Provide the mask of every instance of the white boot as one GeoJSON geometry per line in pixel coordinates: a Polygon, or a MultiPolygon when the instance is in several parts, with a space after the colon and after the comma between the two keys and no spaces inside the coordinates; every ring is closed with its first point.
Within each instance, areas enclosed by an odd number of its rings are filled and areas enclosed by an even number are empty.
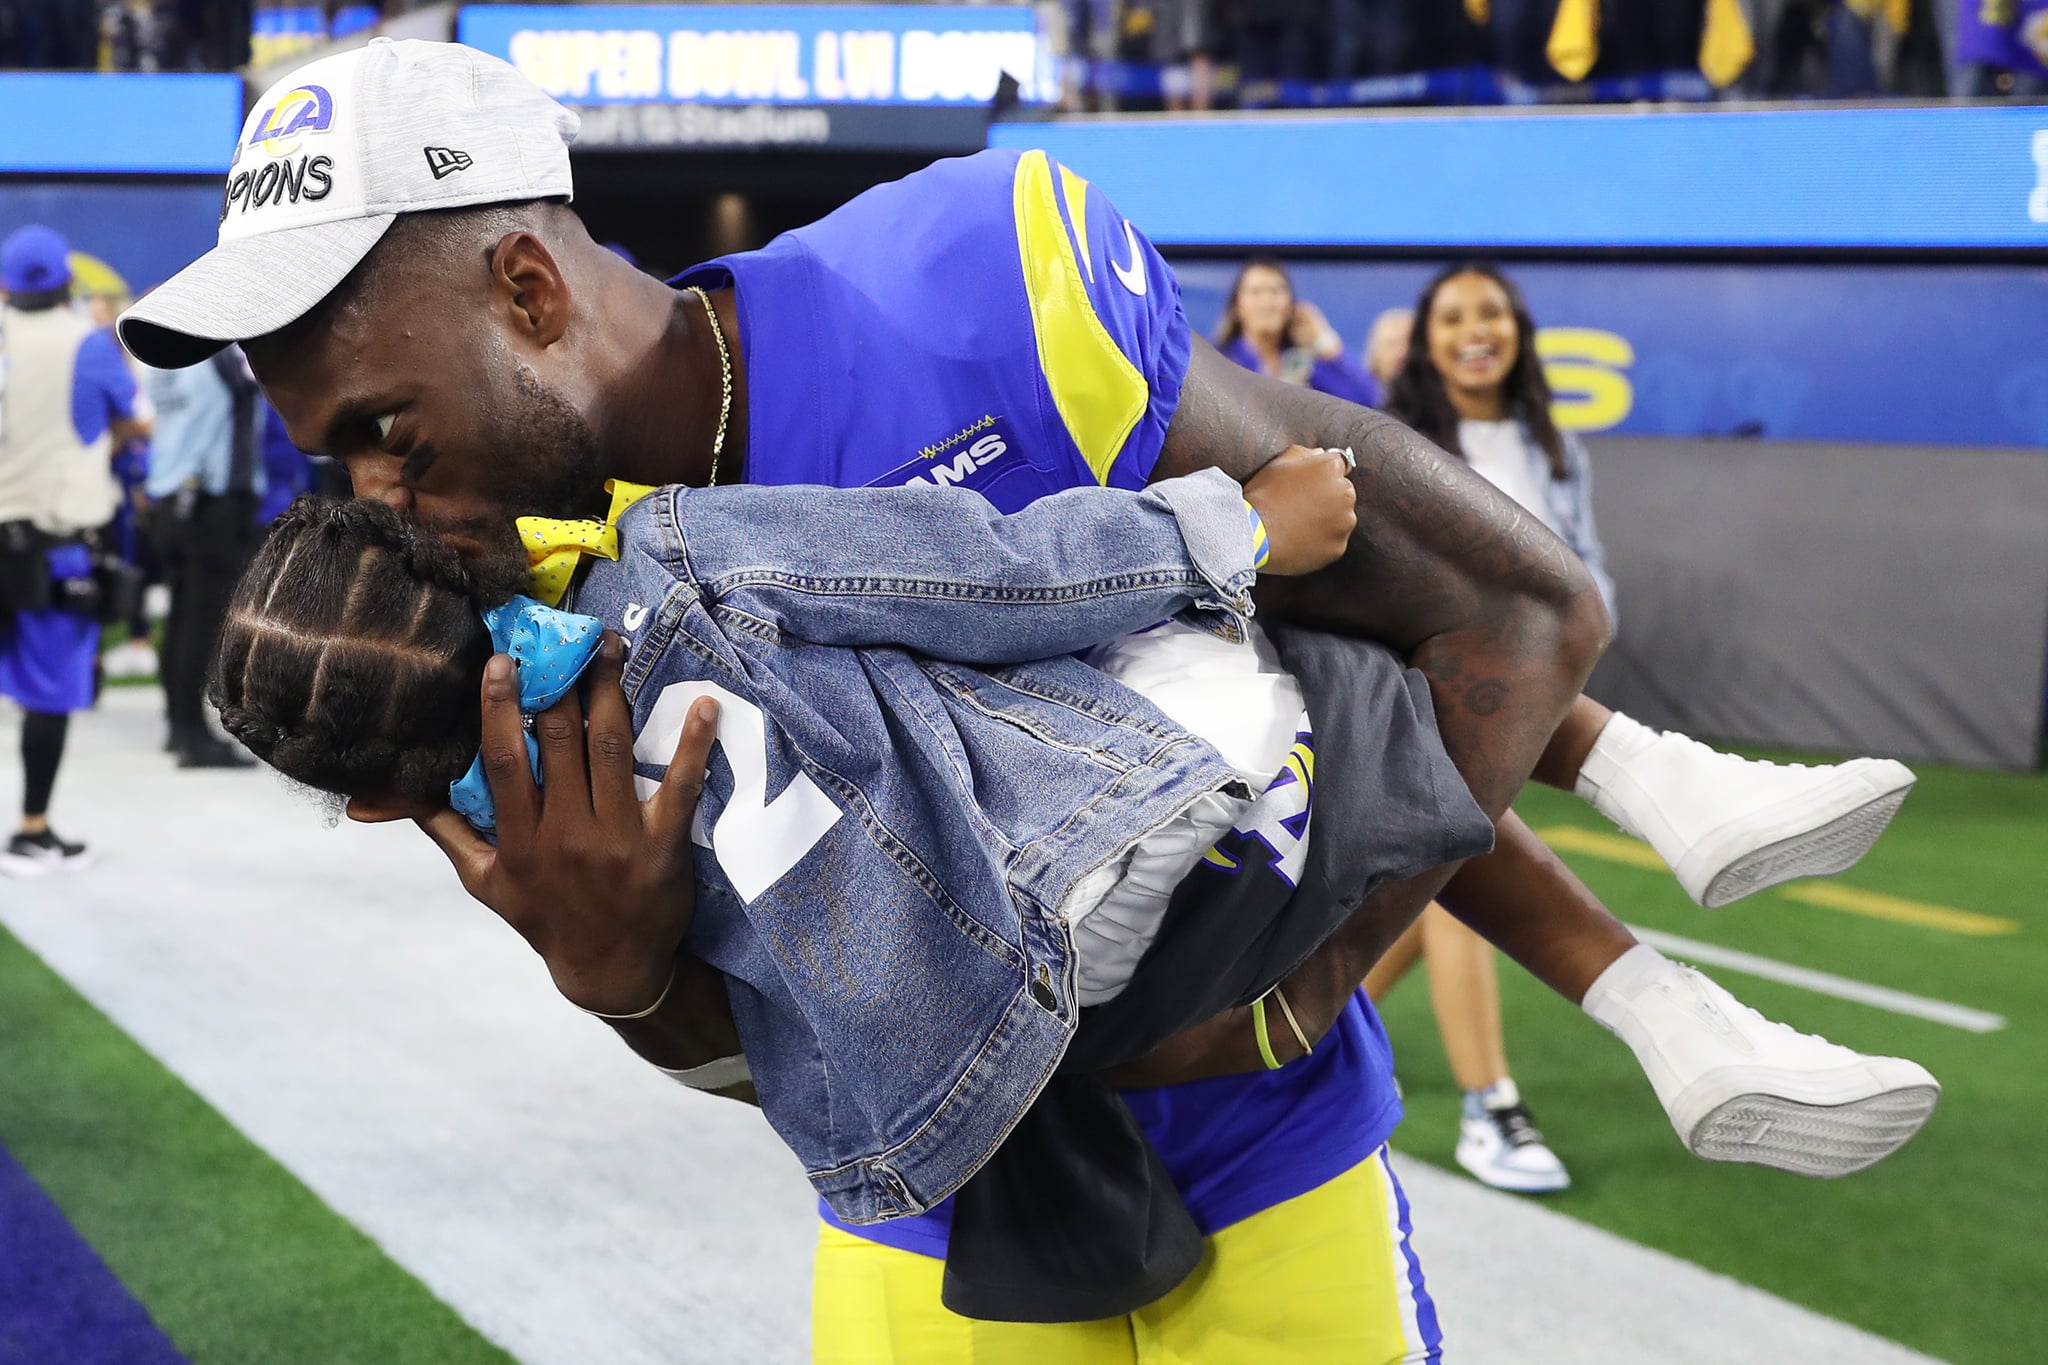
{"type": "Polygon", "coordinates": [[[1862,1170],[1896,1151],[1926,1122],[1939,1098],[1940,1086],[1924,1068],[1903,1058],[1869,1057],[1766,1019],[1700,973],[1670,961],[1646,945],[1637,945],[1603,972],[1585,998],[1583,1009],[1628,1045],[1636,1055],[1682,1142],[1701,1159],[1763,1165],[1804,1175],[1832,1178],[1862,1170]]]}
{"type": "Polygon", "coordinates": [[[1583,763],[1575,791],[1626,832],[1649,843],[1666,862],[1689,895],[1703,907],[1718,908],[1764,888],[1797,878],[1834,875],[1856,864],[1880,836],[1914,784],[1915,774],[1895,760],[1863,758],[1829,766],[1784,765],[1722,753],[1676,732],[1656,732],[1616,712],[1583,763]]]}

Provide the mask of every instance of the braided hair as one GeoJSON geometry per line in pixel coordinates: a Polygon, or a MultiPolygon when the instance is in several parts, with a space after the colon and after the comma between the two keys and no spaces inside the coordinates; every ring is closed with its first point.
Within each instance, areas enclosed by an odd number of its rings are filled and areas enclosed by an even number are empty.
{"type": "Polygon", "coordinates": [[[346,797],[381,796],[439,802],[470,765],[480,745],[479,684],[493,647],[466,573],[451,547],[414,529],[385,503],[304,496],[285,510],[234,591],[207,691],[227,730],[261,760],[297,783],[346,797]]]}

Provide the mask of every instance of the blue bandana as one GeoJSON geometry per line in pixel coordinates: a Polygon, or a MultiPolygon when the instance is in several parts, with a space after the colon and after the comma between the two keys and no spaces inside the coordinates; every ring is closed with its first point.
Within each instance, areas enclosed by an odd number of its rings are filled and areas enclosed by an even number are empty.
{"type": "MultiPolygon", "coordinates": [[[[521,715],[529,720],[567,695],[595,655],[601,636],[602,624],[597,618],[565,612],[523,595],[482,614],[497,651],[514,659],[521,715]]],[[[490,835],[496,830],[494,805],[480,754],[463,777],[450,785],[449,804],[481,832],[490,835]]],[[[530,731],[524,736],[535,783],[542,781],[538,745],[530,731]]]]}

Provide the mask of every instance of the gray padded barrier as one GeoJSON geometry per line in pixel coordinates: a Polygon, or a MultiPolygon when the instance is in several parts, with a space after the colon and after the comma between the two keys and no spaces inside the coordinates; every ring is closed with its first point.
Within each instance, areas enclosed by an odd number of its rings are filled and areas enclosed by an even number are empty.
{"type": "Polygon", "coordinates": [[[1588,691],[1647,723],[1729,741],[1834,752],[1860,752],[2000,768],[2029,768],[2040,764],[2048,649],[2048,451],[1611,437],[1591,439],[1596,515],[1617,585],[1619,633],[1588,691]]]}

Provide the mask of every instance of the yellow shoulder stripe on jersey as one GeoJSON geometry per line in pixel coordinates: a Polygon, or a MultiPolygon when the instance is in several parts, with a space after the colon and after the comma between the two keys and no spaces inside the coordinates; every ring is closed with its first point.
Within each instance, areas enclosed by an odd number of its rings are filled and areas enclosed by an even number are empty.
{"type": "MultiPolygon", "coordinates": [[[[1097,480],[1106,484],[1114,462],[1147,408],[1150,393],[1144,377],[1119,348],[1094,311],[1055,193],[1050,161],[1042,150],[1024,154],[1015,175],[1013,204],[1024,281],[1031,312],[1040,366],[1062,422],[1097,480]]],[[[1063,169],[1069,205],[1085,202],[1086,182],[1063,169]]]]}
{"type": "Polygon", "coordinates": [[[1073,230],[1072,235],[1089,282],[1093,283],[1095,279],[1088,242],[1086,216],[1086,199],[1089,183],[1062,164],[1060,168],[1063,194],[1068,218],[1073,230]]]}

